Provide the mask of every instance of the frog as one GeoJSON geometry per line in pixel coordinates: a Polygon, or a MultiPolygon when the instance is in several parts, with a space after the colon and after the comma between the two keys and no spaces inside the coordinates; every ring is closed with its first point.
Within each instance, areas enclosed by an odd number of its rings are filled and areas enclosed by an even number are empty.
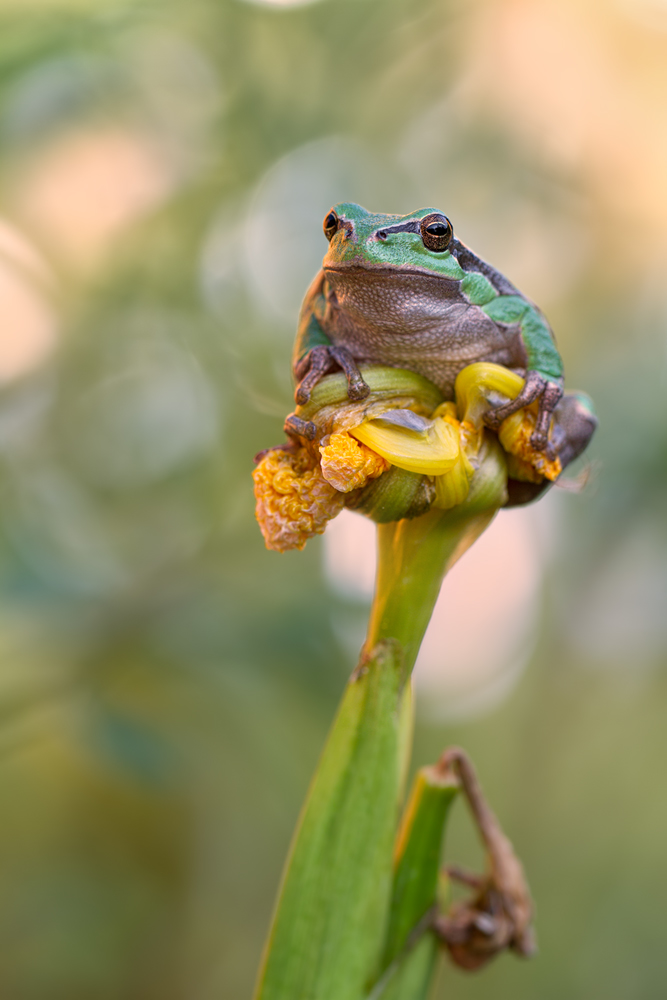
{"type": "MultiPolygon", "coordinates": [[[[499,400],[484,419],[493,430],[515,411],[538,400],[538,413],[531,441],[534,448],[555,458],[555,447],[548,437],[553,414],[563,395],[563,365],[550,324],[538,307],[511,282],[456,237],[450,219],[439,209],[425,208],[406,215],[373,214],[355,203],[338,203],[324,216],[323,233],[329,244],[321,268],[306,293],[300,313],[292,361],[296,404],[306,404],[315,385],[327,374],[339,368],[346,374],[349,399],[362,401],[370,392],[359,367],[369,363],[412,370],[433,382],[447,399],[453,399],[455,377],[464,367],[476,362],[495,362],[518,372],[525,380],[521,393],[512,401],[499,400]]],[[[313,437],[315,426],[292,413],[284,425],[288,437],[313,437]]]]}

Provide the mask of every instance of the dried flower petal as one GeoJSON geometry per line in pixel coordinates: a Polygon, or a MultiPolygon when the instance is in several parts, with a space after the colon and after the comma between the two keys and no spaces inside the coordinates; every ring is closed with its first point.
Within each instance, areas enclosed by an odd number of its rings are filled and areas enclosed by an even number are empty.
{"type": "Polygon", "coordinates": [[[262,458],[253,473],[256,502],[256,516],[263,534],[267,548],[279,551],[303,548],[307,540],[314,535],[323,533],[328,522],[339,513],[343,506],[345,497],[324,480],[315,457],[305,447],[296,451],[279,449],[269,450],[262,458]]]}
{"type": "Polygon", "coordinates": [[[378,477],[389,468],[390,463],[346,432],[338,432],[330,435],[327,443],[319,449],[321,456],[321,471],[324,479],[340,492],[346,493],[365,486],[368,481],[378,477]]]}

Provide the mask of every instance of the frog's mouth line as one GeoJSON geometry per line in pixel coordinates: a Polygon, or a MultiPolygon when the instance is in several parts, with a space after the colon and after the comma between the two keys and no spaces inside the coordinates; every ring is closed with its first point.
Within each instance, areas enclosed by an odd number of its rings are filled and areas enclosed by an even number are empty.
{"type": "Polygon", "coordinates": [[[348,274],[356,272],[376,275],[380,277],[394,277],[402,275],[418,275],[443,281],[450,281],[455,282],[456,280],[435,271],[410,265],[359,264],[323,265],[323,272],[328,273],[348,274]]]}

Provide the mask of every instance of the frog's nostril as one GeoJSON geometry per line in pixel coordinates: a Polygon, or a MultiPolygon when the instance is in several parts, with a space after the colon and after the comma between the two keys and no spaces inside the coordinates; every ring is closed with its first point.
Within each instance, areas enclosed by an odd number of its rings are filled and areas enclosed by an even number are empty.
{"type": "Polygon", "coordinates": [[[383,230],[377,232],[377,238],[383,241],[387,240],[387,232],[383,230]]]}

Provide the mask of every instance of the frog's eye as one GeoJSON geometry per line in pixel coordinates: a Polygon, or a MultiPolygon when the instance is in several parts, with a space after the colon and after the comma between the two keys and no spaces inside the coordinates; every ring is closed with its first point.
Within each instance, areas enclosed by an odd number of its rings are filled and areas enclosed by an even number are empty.
{"type": "Polygon", "coordinates": [[[339,219],[335,211],[331,210],[326,216],[323,223],[323,229],[325,237],[330,241],[337,230],[339,225],[339,219]]]}
{"type": "Polygon", "coordinates": [[[422,240],[427,249],[437,252],[442,252],[447,249],[453,235],[453,229],[449,220],[443,215],[436,213],[432,213],[421,220],[420,229],[422,240]]]}

